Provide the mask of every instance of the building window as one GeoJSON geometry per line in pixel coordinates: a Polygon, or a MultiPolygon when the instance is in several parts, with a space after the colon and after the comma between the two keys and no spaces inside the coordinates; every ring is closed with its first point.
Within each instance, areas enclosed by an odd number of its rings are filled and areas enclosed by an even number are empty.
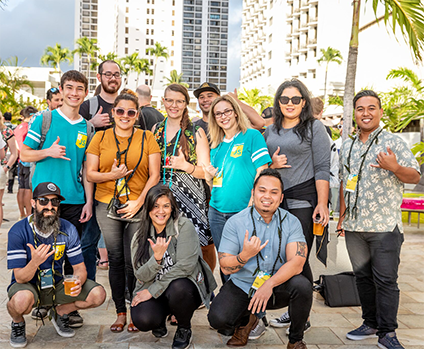
{"type": "Polygon", "coordinates": [[[151,24],[150,23],[150,19],[147,19],[146,22],[147,25],[151,24]]]}
{"type": "Polygon", "coordinates": [[[174,36],[174,31],[173,29],[171,35],[174,36]]]}
{"type": "Polygon", "coordinates": [[[129,34],[129,28],[127,27],[125,27],[125,34],[129,34]]]}
{"type": "Polygon", "coordinates": [[[175,22],[176,21],[172,20],[172,26],[175,26],[175,22]]]}
{"type": "Polygon", "coordinates": [[[126,46],[125,50],[125,54],[128,54],[128,48],[126,46]]]}
{"type": "Polygon", "coordinates": [[[152,19],[151,23],[152,21],[152,25],[154,25],[154,19],[152,19]]]}
{"type": "Polygon", "coordinates": [[[151,29],[151,34],[154,35],[154,29],[151,29]]]}
{"type": "Polygon", "coordinates": [[[152,15],[154,15],[154,9],[152,9],[152,15]]]}
{"type": "Polygon", "coordinates": [[[270,78],[271,74],[271,68],[269,68],[268,71],[268,75],[270,78]]]}
{"type": "Polygon", "coordinates": [[[175,66],[174,65],[174,61],[171,61],[171,67],[175,66]]]}
{"type": "Polygon", "coordinates": [[[146,29],[146,35],[149,35],[149,29],[146,29]]]}
{"type": "Polygon", "coordinates": [[[150,14],[150,9],[147,9],[147,14],[150,14]]]}
{"type": "Polygon", "coordinates": [[[128,24],[129,22],[129,18],[127,17],[125,17],[125,23],[128,24]]]}
{"type": "Polygon", "coordinates": [[[126,7],[126,13],[129,13],[129,9],[130,8],[126,7]]]}
{"type": "Polygon", "coordinates": [[[152,45],[154,45],[154,40],[152,38],[150,41],[151,46],[152,45]]]}
{"type": "Polygon", "coordinates": [[[272,41],[272,34],[270,34],[268,40],[269,43],[273,42],[272,41]]]}
{"type": "Polygon", "coordinates": [[[146,39],[146,45],[149,45],[149,39],[146,39]]]}
{"type": "Polygon", "coordinates": [[[268,59],[271,60],[272,58],[272,51],[269,51],[268,55],[268,59]]]}
{"type": "Polygon", "coordinates": [[[174,40],[171,41],[171,46],[174,46],[174,40]]]}
{"type": "Polygon", "coordinates": [[[129,38],[127,37],[125,37],[125,44],[128,44],[129,42],[129,38]]]}
{"type": "Polygon", "coordinates": [[[172,10],[172,16],[175,16],[175,10],[172,10]]]}

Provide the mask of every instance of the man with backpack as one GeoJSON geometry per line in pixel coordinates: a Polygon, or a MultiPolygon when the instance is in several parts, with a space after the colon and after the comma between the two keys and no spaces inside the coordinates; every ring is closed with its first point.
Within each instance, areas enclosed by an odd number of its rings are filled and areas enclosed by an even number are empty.
{"type": "MultiPolygon", "coordinates": [[[[101,85],[101,89],[99,94],[86,100],[80,107],[79,113],[84,118],[92,123],[95,127],[97,131],[104,130],[111,127],[111,110],[114,102],[122,83],[121,69],[118,63],[112,60],[106,60],[99,64],[97,78],[101,85]]],[[[87,270],[87,278],[95,281],[96,271],[97,247],[101,234],[101,232],[96,219],[94,206],[92,210],[93,216],[83,227],[83,232],[81,240],[81,246],[87,270]]]]}
{"type": "MultiPolygon", "coordinates": [[[[61,205],[60,217],[67,220],[75,226],[81,238],[82,232],[82,224],[88,221],[92,216],[93,196],[93,184],[86,181],[84,166],[86,157],[85,150],[94,133],[94,127],[79,115],[79,108],[88,92],[88,81],[84,75],[77,71],[73,70],[64,73],[61,79],[60,90],[63,97],[63,106],[57,109],[47,112],[35,119],[23,144],[21,151],[21,160],[29,162],[35,162],[36,164],[31,183],[34,188],[40,183],[49,181],[57,184],[61,189],[66,199],[61,205]]],[[[70,326],[78,327],[82,326],[82,318],[77,314],[70,314],[70,326]]],[[[66,260],[65,265],[65,274],[72,274],[72,266],[66,260]]]]}

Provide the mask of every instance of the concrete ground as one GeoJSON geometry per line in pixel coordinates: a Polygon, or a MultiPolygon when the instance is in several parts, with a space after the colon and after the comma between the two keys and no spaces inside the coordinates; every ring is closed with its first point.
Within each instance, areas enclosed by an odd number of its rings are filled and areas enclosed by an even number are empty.
{"type": "MultiPolygon", "coordinates": [[[[99,308],[81,312],[84,319],[84,326],[77,331],[76,337],[68,339],[59,337],[48,319],[43,327],[41,321],[36,322],[27,315],[26,320],[27,326],[28,348],[60,349],[69,348],[145,349],[150,348],[158,349],[171,347],[175,327],[169,326],[169,336],[163,339],[157,339],[150,333],[129,334],[126,330],[118,335],[109,331],[109,327],[115,319],[115,311],[108,282],[107,271],[99,270],[97,280],[107,289],[107,301],[99,308]]],[[[405,226],[405,241],[402,248],[399,282],[401,293],[398,319],[399,325],[397,333],[401,343],[408,349],[424,349],[424,230],[405,226]]],[[[312,328],[305,335],[305,341],[310,349],[372,349],[377,348],[377,340],[353,341],[346,339],[346,333],[362,323],[360,307],[331,308],[326,306],[319,295],[315,294],[311,315],[312,328]]],[[[6,310],[7,296],[6,288],[10,282],[11,273],[7,269],[7,234],[10,227],[18,220],[19,214],[15,195],[5,193],[3,201],[4,205],[4,216],[10,222],[3,222],[0,231],[0,309],[0,348],[9,348],[10,327],[11,319],[6,310]]],[[[329,246],[329,257],[327,269],[311,254],[311,262],[315,278],[322,274],[333,274],[352,269],[346,252],[344,239],[331,234],[332,241],[329,246]]],[[[192,322],[193,332],[193,341],[190,348],[226,348],[227,338],[210,329],[207,319],[207,310],[203,309],[195,312],[192,322]]],[[[266,333],[259,339],[248,343],[247,348],[262,348],[273,349],[286,347],[288,340],[284,329],[268,327],[266,333]]],[[[268,311],[268,319],[280,316],[282,311],[268,311]]],[[[334,231],[335,222],[331,222],[331,230],[334,231]]]]}

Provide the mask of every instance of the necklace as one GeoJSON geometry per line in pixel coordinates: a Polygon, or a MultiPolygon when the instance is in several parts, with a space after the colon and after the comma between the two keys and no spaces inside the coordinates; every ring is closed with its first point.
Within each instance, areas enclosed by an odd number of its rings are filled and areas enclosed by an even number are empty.
{"type": "MultiPolygon", "coordinates": [[[[228,153],[232,148],[234,143],[240,132],[238,132],[233,138],[227,151],[224,157],[220,171],[218,171],[218,176],[221,174],[224,168],[224,164],[225,165],[228,153]]],[[[220,150],[222,145],[224,142],[223,140],[219,145],[217,151],[216,151],[212,160],[212,166],[216,167],[215,166],[215,159],[220,150]]]]}

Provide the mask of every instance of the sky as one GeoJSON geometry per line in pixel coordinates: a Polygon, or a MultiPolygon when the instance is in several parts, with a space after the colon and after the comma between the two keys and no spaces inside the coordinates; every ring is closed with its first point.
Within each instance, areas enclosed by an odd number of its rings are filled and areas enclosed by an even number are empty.
{"type": "MultiPolygon", "coordinates": [[[[27,66],[41,66],[40,59],[46,47],[60,43],[63,47],[74,48],[74,15],[75,9],[74,0],[7,0],[6,5],[0,11],[0,58],[4,60],[12,56],[18,56],[20,65],[27,66]]],[[[241,41],[241,20],[242,0],[230,0],[229,14],[228,71],[228,91],[232,90],[239,86],[241,41]]],[[[61,64],[62,70],[67,70],[74,67],[61,64]]]]}

